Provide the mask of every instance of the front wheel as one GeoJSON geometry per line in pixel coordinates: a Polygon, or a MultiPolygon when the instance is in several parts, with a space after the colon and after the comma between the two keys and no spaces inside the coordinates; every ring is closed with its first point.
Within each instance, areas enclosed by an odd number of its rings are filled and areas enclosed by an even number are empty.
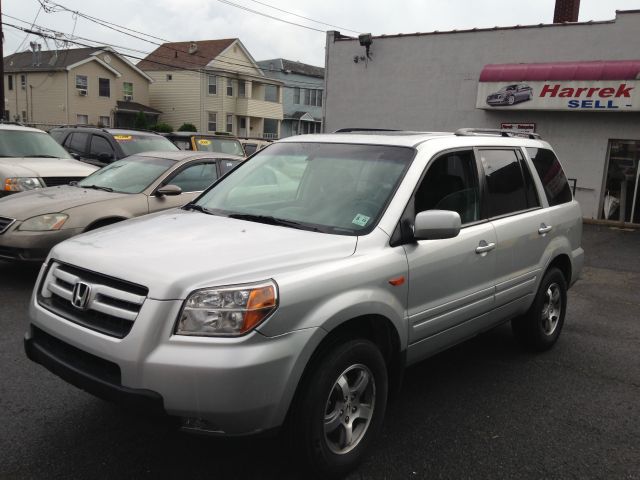
{"type": "Polygon", "coordinates": [[[557,340],[563,327],[567,303],[567,283],[561,271],[556,268],[551,268],[545,273],[533,303],[528,312],[521,317],[512,320],[512,327],[514,334],[519,341],[529,348],[536,351],[543,351],[552,347],[557,340]]]}
{"type": "Polygon", "coordinates": [[[507,98],[507,101],[508,105],[514,105],[515,103],[515,96],[511,95],[507,98]]]}
{"type": "Polygon", "coordinates": [[[388,382],[386,365],[380,350],[371,342],[361,338],[336,345],[320,358],[306,377],[292,419],[291,431],[292,437],[306,460],[307,465],[317,472],[318,478],[333,478],[343,476],[360,463],[373,439],[381,428],[387,401],[388,382]]]}

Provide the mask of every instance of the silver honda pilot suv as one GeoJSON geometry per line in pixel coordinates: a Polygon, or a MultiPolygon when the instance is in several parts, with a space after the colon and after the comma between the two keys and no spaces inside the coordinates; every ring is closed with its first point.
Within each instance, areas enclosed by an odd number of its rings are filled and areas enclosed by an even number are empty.
{"type": "Polygon", "coordinates": [[[577,279],[583,263],[581,214],[561,166],[549,144],[530,134],[526,139],[502,132],[466,129],[454,133],[370,132],[365,131],[291,137],[265,148],[184,207],[130,220],[75,237],[55,246],[42,268],[30,306],[31,324],[25,338],[26,355],[69,382],[103,398],[180,418],[184,429],[223,435],[244,435],[284,428],[301,454],[320,476],[340,476],[356,466],[381,428],[389,392],[398,384],[403,368],[509,320],[516,338],[531,350],[550,349],[560,336],[567,309],[567,290],[577,279]]]}

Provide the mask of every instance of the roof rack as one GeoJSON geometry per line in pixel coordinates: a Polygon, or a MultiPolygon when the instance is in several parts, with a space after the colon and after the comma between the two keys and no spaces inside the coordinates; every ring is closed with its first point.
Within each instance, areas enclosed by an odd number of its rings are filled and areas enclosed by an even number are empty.
{"type": "Polygon", "coordinates": [[[401,130],[393,129],[389,129],[369,128],[342,128],[344,129],[339,129],[332,133],[343,133],[364,132],[396,132],[401,130]]]}
{"type": "Polygon", "coordinates": [[[515,130],[480,128],[460,128],[453,133],[457,136],[475,136],[490,135],[506,137],[525,137],[531,139],[540,139],[542,138],[540,134],[515,130]]]}

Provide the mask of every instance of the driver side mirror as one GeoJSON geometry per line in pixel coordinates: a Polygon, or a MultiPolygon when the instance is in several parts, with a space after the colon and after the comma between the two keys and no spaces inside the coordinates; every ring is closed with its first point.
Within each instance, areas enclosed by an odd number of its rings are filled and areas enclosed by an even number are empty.
{"type": "Polygon", "coordinates": [[[179,186],[170,184],[159,187],[155,192],[155,195],[159,197],[166,196],[176,196],[181,194],[182,190],[179,186]]]}
{"type": "Polygon", "coordinates": [[[461,226],[461,220],[460,216],[457,212],[448,210],[428,210],[417,213],[414,224],[414,238],[417,240],[425,240],[444,239],[456,237],[459,234],[461,226]]]}

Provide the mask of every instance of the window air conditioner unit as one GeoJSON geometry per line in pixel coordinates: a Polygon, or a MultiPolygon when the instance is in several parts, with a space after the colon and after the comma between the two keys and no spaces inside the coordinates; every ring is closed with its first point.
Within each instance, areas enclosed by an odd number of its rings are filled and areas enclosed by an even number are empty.
{"type": "Polygon", "coordinates": [[[132,95],[124,95],[124,101],[132,101],[133,97],[132,95]]]}
{"type": "Polygon", "coordinates": [[[87,94],[87,89],[78,89],[78,94],[81,96],[86,96],[87,94]]]}

